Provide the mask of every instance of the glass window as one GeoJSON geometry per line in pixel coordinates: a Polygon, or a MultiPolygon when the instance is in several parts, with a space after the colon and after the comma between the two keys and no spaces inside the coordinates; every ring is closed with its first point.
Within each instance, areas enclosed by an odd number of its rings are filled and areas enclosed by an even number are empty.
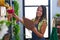
{"type": "Polygon", "coordinates": [[[48,0],[25,0],[25,5],[48,5],[48,0]]]}
{"type": "MultiPolygon", "coordinates": [[[[35,18],[36,17],[36,13],[38,6],[43,5],[45,5],[47,10],[47,20],[48,20],[48,0],[24,0],[24,2],[25,6],[24,4],[25,12],[25,17],[31,20],[35,18]]],[[[25,30],[25,37],[28,38],[32,38],[32,31],[27,29],[26,27],[25,30]]],[[[46,38],[50,37],[48,35],[49,28],[48,30],[48,25],[47,26],[44,36],[46,38]]],[[[48,23],[48,21],[47,21],[47,25],[48,23]]]]}
{"type": "MultiPolygon", "coordinates": [[[[31,20],[35,18],[36,16],[37,7],[25,7],[25,17],[31,20]]],[[[26,32],[25,31],[26,37],[27,38],[32,38],[32,31],[31,31],[26,28],[25,30],[26,32]],[[27,33],[28,33],[28,34],[27,35],[27,33]]],[[[45,32],[44,37],[47,38],[48,36],[48,26],[47,24],[47,28],[45,32]]],[[[48,7],[46,7],[47,11],[46,9],[47,13],[47,21],[48,19],[48,7]]],[[[48,24],[48,21],[47,22],[48,24]]]]}

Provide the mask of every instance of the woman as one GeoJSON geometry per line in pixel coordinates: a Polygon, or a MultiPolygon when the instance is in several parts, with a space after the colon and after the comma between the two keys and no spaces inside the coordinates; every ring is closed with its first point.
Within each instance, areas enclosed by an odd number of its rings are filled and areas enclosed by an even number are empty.
{"type": "MultiPolygon", "coordinates": [[[[38,7],[37,10],[36,17],[34,21],[35,25],[35,26],[38,31],[39,32],[40,32],[43,36],[46,29],[46,24],[47,26],[46,21],[46,7],[42,5],[38,7]]],[[[32,40],[44,40],[46,39],[42,36],[43,37],[38,37],[33,31],[32,33],[32,40]]]]}
{"type": "MultiPolygon", "coordinates": [[[[35,26],[34,28],[33,26],[33,28],[29,26],[30,27],[26,27],[29,29],[33,31],[33,35],[31,36],[33,36],[32,40],[41,40],[39,39],[43,40],[45,38],[43,38],[46,27],[47,23],[46,25],[46,21],[43,21],[43,19],[46,19],[46,7],[44,6],[39,6],[37,10],[37,12],[36,17],[34,22],[35,26]],[[42,20],[42,24],[40,29],[39,27],[40,31],[39,32],[37,28],[38,28],[37,24],[38,26],[39,22],[41,22],[42,20]]],[[[10,15],[9,17],[8,15],[8,20],[9,20],[13,17],[17,18],[15,19],[21,22],[23,25],[24,23],[24,22],[23,18],[19,18],[14,12],[13,8],[9,6],[8,5],[7,11],[9,16],[10,15]]]]}

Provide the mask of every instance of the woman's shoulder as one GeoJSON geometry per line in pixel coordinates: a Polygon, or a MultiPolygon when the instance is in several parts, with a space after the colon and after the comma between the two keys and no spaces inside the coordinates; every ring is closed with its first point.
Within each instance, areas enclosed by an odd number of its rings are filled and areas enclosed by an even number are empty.
{"type": "Polygon", "coordinates": [[[32,21],[35,21],[35,18],[33,18],[32,21]]]}
{"type": "Polygon", "coordinates": [[[46,22],[47,22],[47,19],[44,19],[41,21],[46,22]]]}
{"type": "Polygon", "coordinates": [[[42,24],[47,24],[47,19],[43,19],[42,22],[42,24]]]}
{"type": "Polygon", "coordinates": [[[43,20],[38,23],[40,24],[47,23],[47,21],[48,20],[44,19],[43,20]]]}

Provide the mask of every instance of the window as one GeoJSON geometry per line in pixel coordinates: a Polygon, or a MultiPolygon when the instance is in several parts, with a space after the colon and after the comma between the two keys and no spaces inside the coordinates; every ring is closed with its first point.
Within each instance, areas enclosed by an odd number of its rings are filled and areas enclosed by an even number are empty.
{"type": "Polygon", "coordinates": [[[10,4],[10,0],[6,0],[4,1],[10,4]]]}
{"type": "Polygon", "coordinates": [[[48,0],[25,0],[25,6],[28,5],[26,6],[31,5],[48,5],[48,0]]]}
{"type": "MultiPolygon", "coordinates": [[[[25,12],[25,17],[31,20],[35,18],[36,17],[36,13],[38,6],[43,5],[45,5],[47,10],[47,20],[48,20],[48,7],[49,9],[48,4],[48,0],[24,0],[24,4],[25,12]]],[[[31,38],[32,38],[32,31],[31,31],[26,28],[25,29],[25,37],[26,39],[31,38]]],[[[48,25],[47,26],[44,36],[46,38],[50,37],[48,35],[49,28],[48,30],[48,25]]],[[[48,23],[48,21],[47,21],[47,25],[48,23]]]]}

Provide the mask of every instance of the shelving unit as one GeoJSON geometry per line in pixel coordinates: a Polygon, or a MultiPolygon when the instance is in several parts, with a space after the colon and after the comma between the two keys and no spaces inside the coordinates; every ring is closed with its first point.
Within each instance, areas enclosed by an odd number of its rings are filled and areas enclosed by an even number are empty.
{"type": "Polygon", "coordinates": [[[57,33],[59,40],[60,38],[60,17],[56,17],[58,18],[55,18],[55,25],[57,29],[57,33]]]}

